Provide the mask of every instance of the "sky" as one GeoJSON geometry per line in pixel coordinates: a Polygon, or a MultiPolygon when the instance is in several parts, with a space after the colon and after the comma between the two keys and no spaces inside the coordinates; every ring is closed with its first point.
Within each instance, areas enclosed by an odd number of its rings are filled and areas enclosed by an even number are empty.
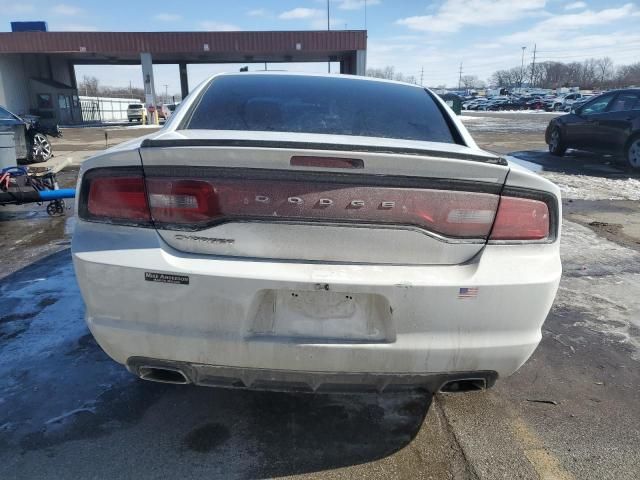
{"type": "MultiPolygon", "coordinates": [[[[457,85],[460,66],[464,75],[475,75],[486,81],[495,70],[521,65],[524,46],[524,62],[530,64],[536,44],[536,60],[579,61],[586,58],[608,56],[617,64],[640,62],[640,5],[638,1],[620,0],[442,0],[428,1],[406,0],[368,0],[365,14],[365,0],[330,0],[331,29],[364,29],[368,30],[367,66],[373,68],[394,67],[397,72],[413,76],[427,86],[457,85]]],[[[9,31],[11,20],[45,20],[50,30],[84,31],[299,30],[326,29],[326,0],[214,0],[202,1],[94,0],[57,2],[53,0],[0,0],[0,30],[9,31]]],[[[77,76],[95,75],[103,85],[142,87],[142,74],[139,66],[77,66],[77,76]]],[[[156,90],[159,94],[180,92],[177,65],[161,65],[154,68],[156,90]]],[[[191,88],[215,72],[236,70],[242,65],[189,65],[189,79],[191,88]]],[[[269,68],[302,71],[326,72],[327,64],[271,64],[269,68]]],[[[250,65],[250,69],[263,69],[265,65],[250,65]]]]}

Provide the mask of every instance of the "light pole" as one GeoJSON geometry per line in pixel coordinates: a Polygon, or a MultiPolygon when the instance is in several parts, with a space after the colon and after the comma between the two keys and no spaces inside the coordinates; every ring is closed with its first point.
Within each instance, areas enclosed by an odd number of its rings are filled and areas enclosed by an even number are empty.
{"type": "Polygon", "coordinates": [[[522,55],[521,72],[520,89],[522,89],[524,77],[524,57],[525,51],[527,47],[525,46],[522,47],[522,55]]]}
{"type": "MultiPolygon", "coordinates": [[[[330,0],[327,0],[327,30],[330,31],[330,0]]],[[[329,57],[328,66],[328,73],[331,73],[331,60],[329,57]]]]}

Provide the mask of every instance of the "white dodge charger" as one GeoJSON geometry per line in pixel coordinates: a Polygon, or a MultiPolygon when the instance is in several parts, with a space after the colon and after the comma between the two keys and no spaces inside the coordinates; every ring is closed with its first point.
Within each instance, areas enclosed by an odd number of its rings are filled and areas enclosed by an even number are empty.
{"type": "Polygon", "coordinates": [[[86,322],[99,344],[112,358],[143,379],[163,382],[294,391],[386,391],[421,388],[430,391],[467,391],[490,387],[498,377],[511,375],[529,358],[541,339],[541,328],[555,297],[561,273],[559,246],[561,212],[559,188],[541,177],[478,148],[460,121],[436,95],[420,86],[353,76],[276,73],[219,74],[200,85],[180,106],[161,131],[107,150],[84,163],[79,179],[78,219],[73,240],[73,260],[86,308],[86,322]]]}

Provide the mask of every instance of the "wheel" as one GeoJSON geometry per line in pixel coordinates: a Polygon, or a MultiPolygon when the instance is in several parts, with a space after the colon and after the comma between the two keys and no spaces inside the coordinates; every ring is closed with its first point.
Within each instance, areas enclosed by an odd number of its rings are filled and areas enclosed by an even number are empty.
{"type": "Polygon", "coordinates": [[[52,155],[52,151],[51,146],[47,138],[44,134],[40,133],[36,133],[33,137],[31,143],[30,160],[36,162],[42,162],[46,161],[50,159],[52,155]]]}
{"type": "Polygon", "coordinates": [[[629,166],[635,169],[640,169],[640,136],[636,136],[630,140],[628,145],[626,149],[626,159],[629,166]]]}
{"type": "Polygon", "coordinates": [[[54,200],[49,203],[46,208],[47,214],[51,216],[60,216],[64,214],[64,211],[65,205],[63,200],[54,200]]]}
{"type": "Polygon", "coordinates": [[[562,138],[561,132],[558,127],[554,127],[550,135],[550,139],[548,147],[551,154],[557,156],[563,156],[565,153],[567,148],[564,144],[562,138]]]}

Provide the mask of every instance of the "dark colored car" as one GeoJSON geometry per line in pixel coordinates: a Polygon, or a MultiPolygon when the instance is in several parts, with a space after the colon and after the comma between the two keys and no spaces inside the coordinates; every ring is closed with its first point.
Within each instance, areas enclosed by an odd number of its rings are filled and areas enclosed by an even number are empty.
{"type": "Polygon", "coordinates": [[[10,131],[14,133],[14,137],[16,154],[16,159],[31,162],[40,162],[48,160],[52,157],[52,149],[47,136],[61,137],[62,134],[57,126],[49,127],[40,124],[36,117],[26,117],[22,118],[14,114],[0,106],[0,131],[10,131]]]}
{"type": "Polygon", "coordinates": [[[487,110],[491,111],[510,110],[520,110],[525,108],[526,103],[518,99],[511,99],[498,103],[487,106],[487,110]]]}
{"type": "Polygon", "coordinates": [[[545,139],[551,154],[561,156],[570,148],[619,155],[623,155],[627,163],[634,168],[640,168],[640,88],[611,91],[606,92],[571,110],[571,113],[554,118],[550,121],[545,134],[545,139]]]}
{"type": "Polygon", "coordinates": [[[536,98],[526,102],[525,108],[531,110],[545,110],[546,105],[545,104],[544,100],[541,98],[536,98]]]}

